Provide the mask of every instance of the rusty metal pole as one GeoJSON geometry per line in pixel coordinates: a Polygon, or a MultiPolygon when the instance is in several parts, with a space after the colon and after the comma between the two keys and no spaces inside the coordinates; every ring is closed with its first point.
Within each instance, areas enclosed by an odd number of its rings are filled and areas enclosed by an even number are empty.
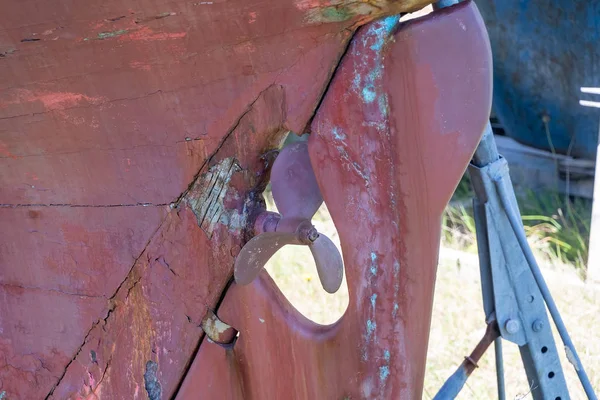
{"type": "Polygon", "coordinates": [[[478,368],[478,363],[481,358],[490,345],[499,337],[499,329],[497,323],[497,321],[493,320],[488,325],[484,336],[469,356],[465,357],[463,362],[449,379],[445,383],[436,395],[433,400],[439,400],[454,399],[458,394],[475,368],[478,368]]]}

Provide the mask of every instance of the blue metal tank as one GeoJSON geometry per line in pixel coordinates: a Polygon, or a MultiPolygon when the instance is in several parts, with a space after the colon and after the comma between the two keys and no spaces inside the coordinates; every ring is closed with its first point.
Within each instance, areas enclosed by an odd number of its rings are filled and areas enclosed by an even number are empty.
{"type": "Polygon", "coordinates": [[[600,101],[600,97],[581,93],[581,87],[600,87],[600,0],[479,0],[476,1],[488,28],[494,59],[494,112],[509,136],[520,142],[541,149],[551,150],[544,121],[545,114],[551,140],[557,152],[566,154],[571,143],[571,155],[582,158],[595,159],[599,131],[600,108],[583,107],[579,103],[580,99],[600,101]]]}

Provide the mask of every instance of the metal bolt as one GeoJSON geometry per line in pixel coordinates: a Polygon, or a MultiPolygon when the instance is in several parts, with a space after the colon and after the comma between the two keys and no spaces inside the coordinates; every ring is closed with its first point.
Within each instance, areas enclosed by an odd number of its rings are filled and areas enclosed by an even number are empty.
{"type": "Polygon", "coordinates": [[[540,320],[538,319],[534,321],[532,327],[533,331],[538,332],[542,330],[544,326],[543,322],[540,320]]]}
{"type": "Polygon", "coordinates": [[[520,324],[518,320],[512,319],[508,319],[505,324],[505,328],[506,330],[509,334],[513,334],[517,333],[520,329],[520,324]]]}
{"type": "Polygon", "coordinates": [[[317,230],[313,228],[308,232],[308,234],[307,236],[310,241],[310,242],[314,242],[319,236],[319,234],[317,230]]]}

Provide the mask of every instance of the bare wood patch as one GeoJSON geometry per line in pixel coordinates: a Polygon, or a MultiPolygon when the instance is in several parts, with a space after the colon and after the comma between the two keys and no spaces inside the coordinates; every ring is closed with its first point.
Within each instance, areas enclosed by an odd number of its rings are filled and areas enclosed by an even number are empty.
{"type": "Polygon", "coordinates": [[[297,2],[297,7],[306,11],[306,21],[310,23],[326,23],[346,21],[356,17],[361,18],[361,25],[376,18],[384,16],[416,11],[432,3],[432,0],[402,0],[398,1],[382,0],[339,0],[328,2],[326,6],[321,3],[315,4],[315,2],[301,1],[297,2]]]}
{"type": "Polygon", "coordinates": [[[232,175],[242,170],[235,158],[231,157],[222,160],[217,164],[209,169],[209,171],[199,177],[186,197],[186,201],[196,216],[198,224],[205,233],[211,238],[216,225],[220,222],[221,218],[224,213],[224,199],[227,192],[232,175]]]}

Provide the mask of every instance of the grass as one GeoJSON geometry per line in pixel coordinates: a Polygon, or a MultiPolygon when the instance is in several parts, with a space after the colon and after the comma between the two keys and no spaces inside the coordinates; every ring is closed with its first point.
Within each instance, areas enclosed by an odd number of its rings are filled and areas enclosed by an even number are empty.
{"type": "MultiPolygon", "coordinates": [[[[314,260],[310,251],[307,246],[283,246],[267,264],[266,269],[276,282],[289,301],[303,314],[314,321],[321,324],[331,324],[338,320],[346,310],[349,300],[348,290],[345,274],[340,290],[334,294],[330,294],[324,291],[320,284],[314,260]]],[[[318,211],[312,221],[318,231],[329,237],[341,251],[339,237],[325,204],[318,211]]],[[[270,211],[277,211],[271,197],[266,196],[267,206],[270,211]]]]}
{"type": "MultiPolygon", "coordinates": [[[[453,250],[442,249],[438,270],[426,369],[424,399],[431,399],[443,383],[454,371],[465,355],[469,354],[483,335],[485,328],[477,257],[453,250]]],[[[600,333],[597,328],[600,322],[599,312],[600,290],[596,287],[582,283],[581,279],[572,272],[553,272],[545,270],[545,276],[596,392],[600,391],[600,333]]],[[[476,369],[457,399],[497,399],[493,348],[489,348],[479,363],[480,368],[476,369]]],[[[529,386],[520,358],[518,346],[503,340],[506,388],[507,400],[530,399],[529,386]]],[[[586,398],[580,386],[576,373],[567,361],[558,335],[554,329],[554,335],[571,395],[574,400],[586,398]]]]}
{"type": "MultiPolygon", "coordinates": [[[[590,232],[591,201],[578,198],[565,198],[556,193],[547,191],[539,193],[531,191],[520,195],[519,202],[524,226],[532,248],[541,259],[548,263],[555,265],[572,265],[583,277],[588,253],[588,244],[590,232]]],[[[446,246],[471,252],[476,252],[475,226],[471,204],[470,200],[473,196],[468,176],[466,175],[461,181],[450,204],[444,213],[442,226],[443,232],[443,242],[446,246]]]]}
{"type": "MultiPolygon", "coordinates": [[[[471,195],[467,180],[462,182],[444,217],[442,242],[433,309],[423,399],[430,399],[481,338],[485,329],[476,247],[474,222],[467,198],[471,195]]],[[[585,223],[589,213],[587,204],[573,201],[566,208],[559,198],[546,193],[544,197],[529,195],[522,204],[525,225],[531,242],[542,264],[566,262],[577,267],[560,270],[544,268],[546,279],[596,391],[600,392],[600,291],[598,287],[583,283],[575,271],[582,266],[587,254],[586,243],[590,225],[585,223]]],[[[345,281],[339,293],[328,295],[320,286],[310,251],[304,246],[286,246],[269,261],[267,269],[291,303],[307,317],[321,324],[333,323],[345,312],[348,302],[348,293],[345,281]]],[[[489,348],[480,363],[480,367],[473,374],[457,399],[496,399],[496,391],[493,349],[489,348]]],[[[530,389],[520,358],[517,346],[504,341],[504,358],[507,399],[531,399],[530,389]]],[[[567,362],[558,335],[554,333],[572,399],[586,399],[575,372],[567,362]]],[[[313,221],[318,230],[329,236],[339,248],[339,238],[325,206],[321,206],[313,221]]],[[[274,209],[272,200],[268,199],[269,208],[274,209]]]]}
{"type": "Polygon", "coordinates": [[[476,252],[477,248],[475,237],[475,222],[471,208],[462,204],[458,204],[447,207],[442,218],[442,239],[444,244],[450,247],[463,250],[469,252],[476,252]]]}
{"type": "Polygon", "coordinates": [[[591,201],[579,198],[571,199],[565,199],[557,194],[549,192],[540,195],[530,192],[524,196],[522,208],[523,220],[527,234],[532,239],[534,247],[545,253],[546,258],[551,261],[555,259],[560,262],[574,265],[580,271],[584,270],[588,254],[588,244],[590,232],[591,201]]]}

